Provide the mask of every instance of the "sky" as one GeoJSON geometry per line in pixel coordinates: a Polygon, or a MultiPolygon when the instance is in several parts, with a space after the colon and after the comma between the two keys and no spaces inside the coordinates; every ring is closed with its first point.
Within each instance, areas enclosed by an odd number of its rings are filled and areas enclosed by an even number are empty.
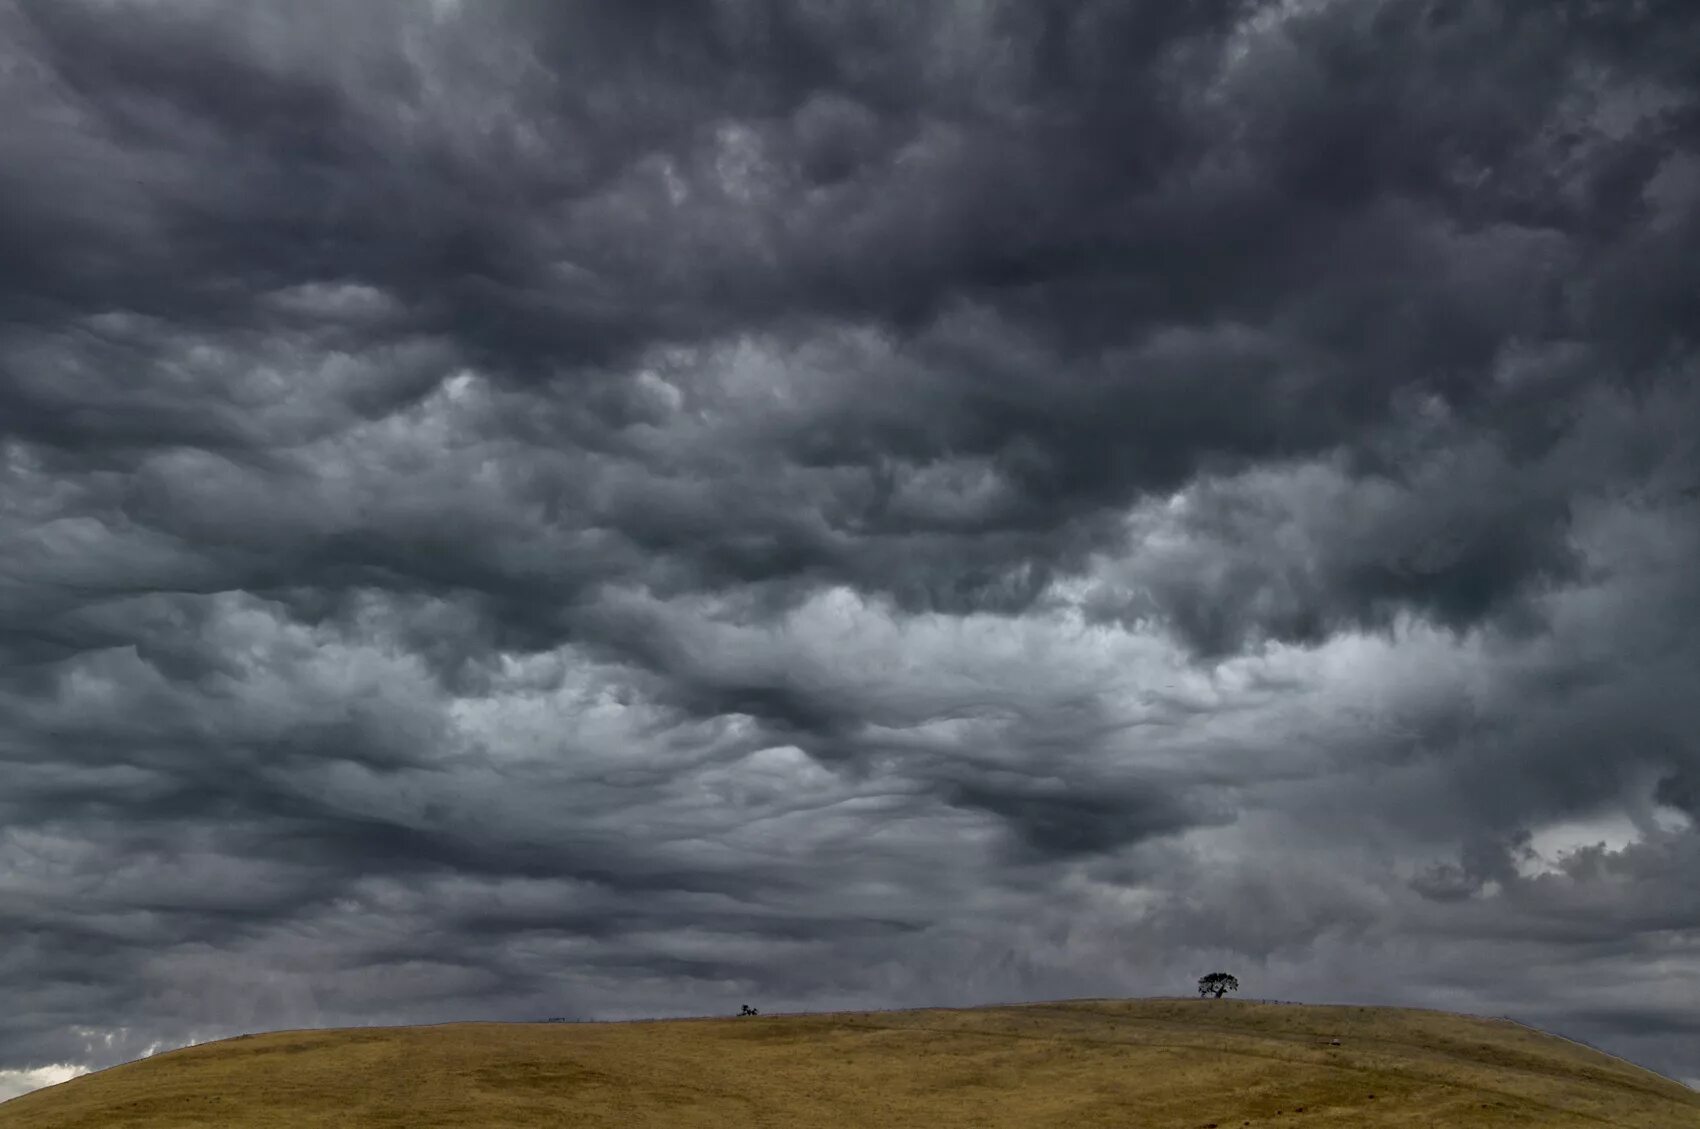
{"type": "Polygon", "coordinates": [[[0,896],[0,1096],[185,1043],[289,1027],[560,1017],[600,1019],[1189,994],[1202,973],[1232,971],[1248,998],[1415,1006],[1518,1018],[1700,1085],[1700,66],[1700,7],[1687,0],[936,0],[361,0],[0,0],[0,896]]]}

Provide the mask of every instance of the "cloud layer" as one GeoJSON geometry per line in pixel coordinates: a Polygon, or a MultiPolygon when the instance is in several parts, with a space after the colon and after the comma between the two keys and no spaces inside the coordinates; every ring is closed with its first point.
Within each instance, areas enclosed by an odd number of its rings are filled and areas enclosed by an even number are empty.
{"type": "Polygon", "coordinates": [[[1700,1080],[1700,953],[1699,457],[1700,13],[1687,3],[1340,2],[508,3],[219,4],[4,0],[0,8],[0,883],[0,1077],[15,1088],[199,1038],[306,1024],[763,1011],[1184,992],[1201,971],[1232,966],[1253,996],[1505,1012],[1700,1080]]]}

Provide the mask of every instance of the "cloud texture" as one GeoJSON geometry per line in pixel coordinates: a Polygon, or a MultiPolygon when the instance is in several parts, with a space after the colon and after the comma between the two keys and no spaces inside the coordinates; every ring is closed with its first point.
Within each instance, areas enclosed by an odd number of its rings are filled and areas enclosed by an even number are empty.
{"type": "Polygon", "coordinates": [[[1700,1079],[1700,568],[1700,71],[1700,10],[1688,2],[880,0],[212,4],[191,0],[0,0],[0,733],[0,1076],[23,1086],[199,1038],[310,1024],[794,1010],[1182,992],[1209,968],[1232,967],[1255,997],[1402,1003],[1519,1016],[1687,1079],[1700,1079]]]}

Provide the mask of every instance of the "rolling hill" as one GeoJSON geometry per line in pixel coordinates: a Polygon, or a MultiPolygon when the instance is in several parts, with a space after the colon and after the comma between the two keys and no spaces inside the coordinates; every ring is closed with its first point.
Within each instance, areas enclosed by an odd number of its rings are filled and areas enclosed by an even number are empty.
{"type": "Polygon", "coordinates": [[[276,1032],[199,1045],[101,1071],[0,1104],[0,1129],[144,1129],[355,1126],[408,1128],[485,1126],[702,1127],[998,1126],[1142,1129],[1229,1127],[1584,1126],[1689,1129],[1700,1126],[1700,1093],[1603,1053],[1508,1021],[1428,1011],[1224,1000],[1075,1000],[979,1008],[571,1024],[484,1023],[276,1032]]]}

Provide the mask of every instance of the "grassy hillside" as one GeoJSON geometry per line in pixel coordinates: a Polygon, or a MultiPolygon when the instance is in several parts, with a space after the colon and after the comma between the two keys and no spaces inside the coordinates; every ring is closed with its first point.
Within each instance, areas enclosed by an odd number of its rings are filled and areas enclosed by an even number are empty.
{"type": "Polygon", "coordinates": [[[1077,1001],[983,1008],[589,1024],[480,1024],[287,1032],[250,1036],[174,1051],[0,1103],[0,1129],[125,1129],[361,1126],[418,1129],[433,1126],[781,1127],[918,1126],[1196,1127],[1595,1126],[1690,1129],[1700,1125],[1700,1096],[1678,1084],[1590,1049],[1504,1021],[1411,1010],[1164,999],[1077,1001]]]}

